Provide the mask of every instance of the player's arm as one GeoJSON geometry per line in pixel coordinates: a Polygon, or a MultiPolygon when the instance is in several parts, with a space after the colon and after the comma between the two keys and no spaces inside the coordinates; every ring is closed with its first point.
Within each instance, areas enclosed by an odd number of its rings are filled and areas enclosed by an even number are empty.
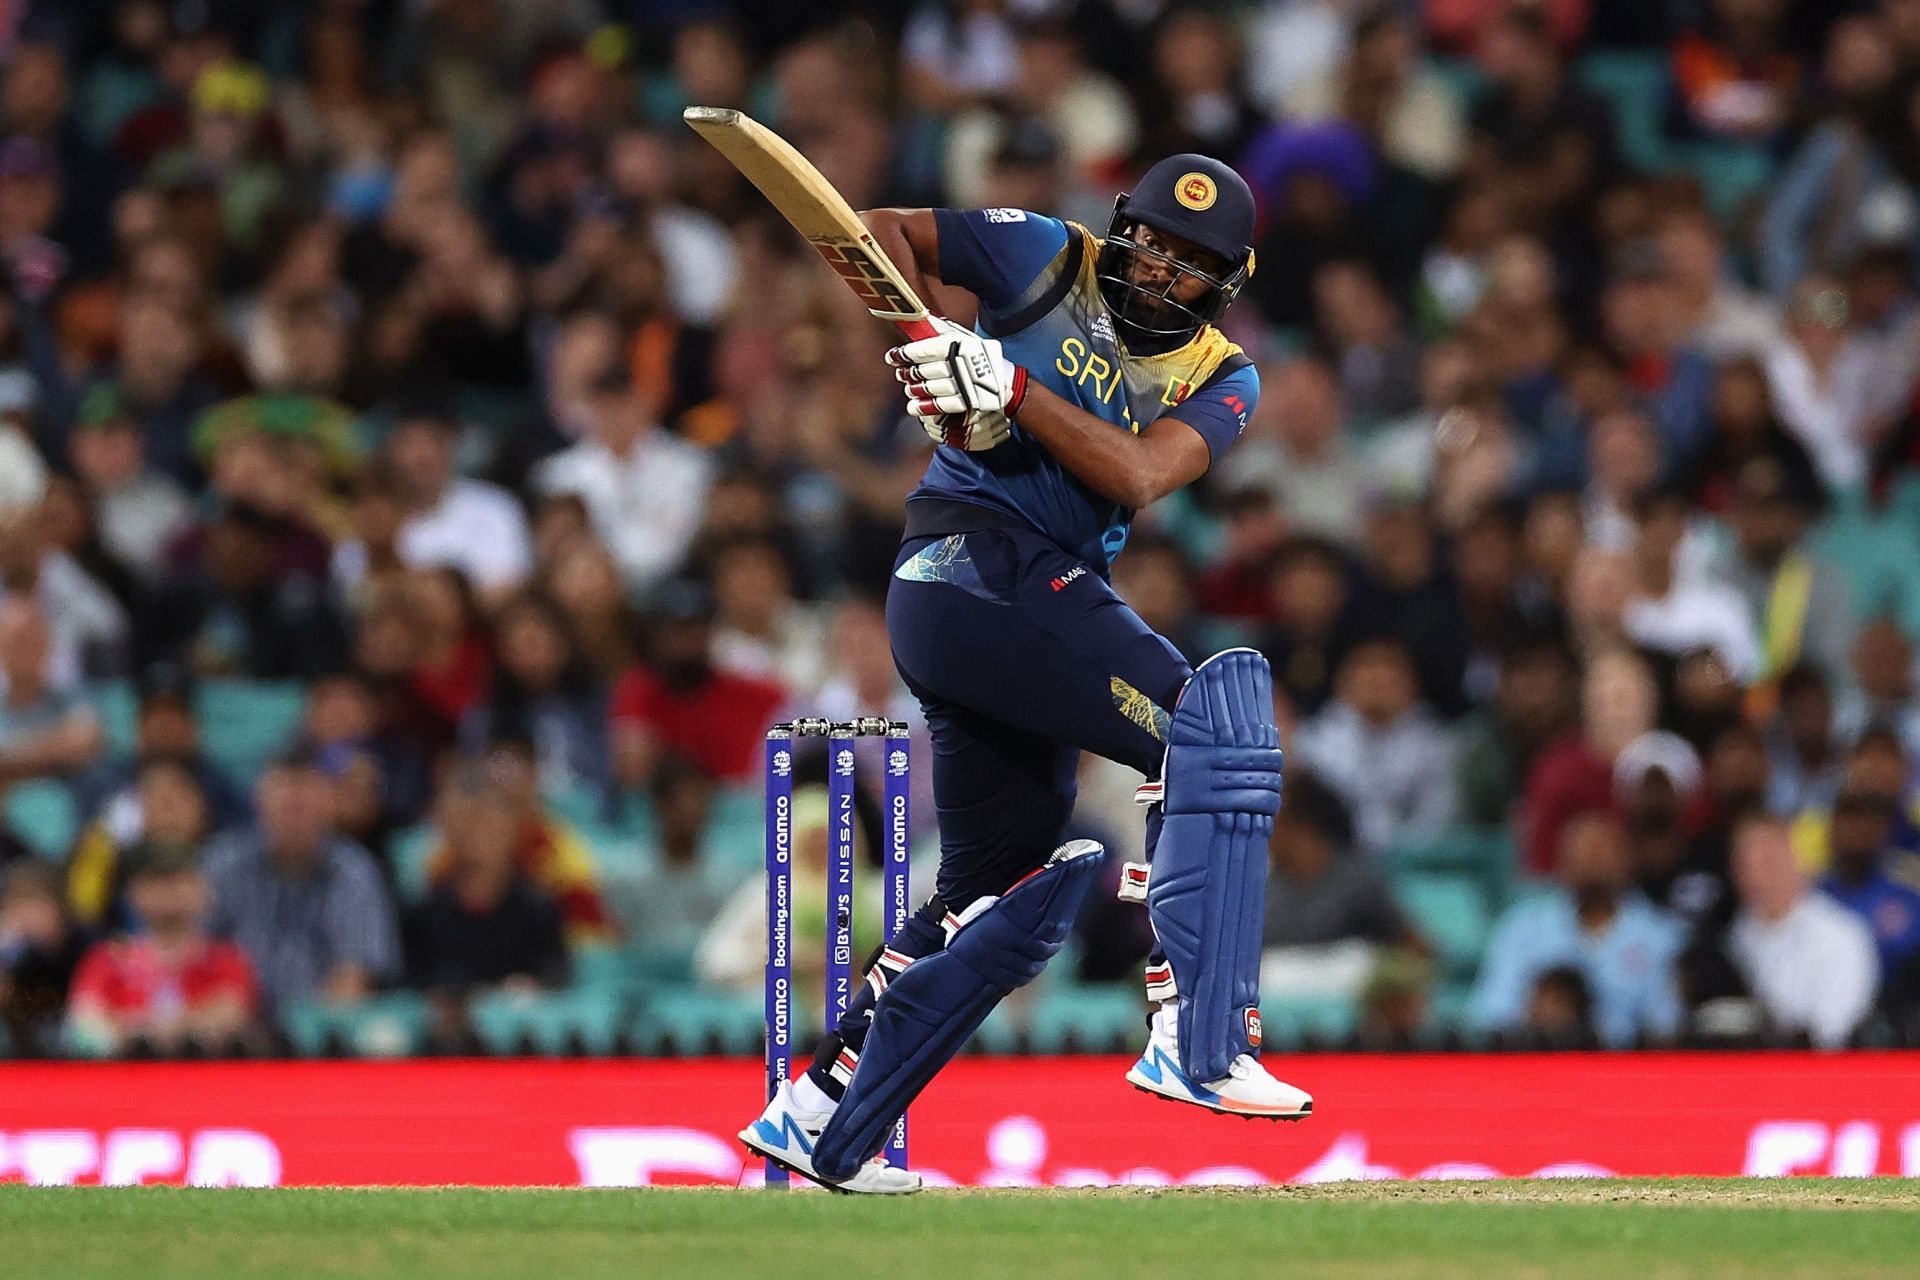
{"type": "Polygon", "coordinates": [[[859,215],[885,256],[893,262],[919,297],[932,305],[943,283],[939,273],[939,239],[937,222],[932,209],[880,208],[862,211],[859,215]]]}
{"type": "Polygon", "coordinates": [[[1029,381],[1016,418],[1020,427],[1040,442],[1066,469],[1101,496],[1129,508],[1140,509],[1198,479],[1210,468],[1211,450],[1198,429],[1181,419],[1169,416],[1156,419],[1137,434],[1118,431],[1112,425],[1034,382],[1029,381]]]}
{"type": "Polygon", "coordinates": [[[1242,432],[1259,395],[1258,376],[1251,362],[1242,357],[1226,363],[1200,387],[1136,433],[1124,432],[1047,389],[1006,356],[1000,343],[942,323],[942,334],[894,349],[889,355],[908,391],[910,412],[925,420],[953,414],[969,415],[969,421],[1015,422],[1079,480],[1107,499],[1133,509],[1144,507],[1199,478],[1242,432]]]}

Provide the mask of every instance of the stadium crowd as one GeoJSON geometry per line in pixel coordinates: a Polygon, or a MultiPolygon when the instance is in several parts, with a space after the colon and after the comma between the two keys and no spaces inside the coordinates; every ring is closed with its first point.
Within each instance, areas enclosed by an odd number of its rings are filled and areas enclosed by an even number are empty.
{"type": "MultiPolygon", "coordinates": [[[[1262,201],[1256,273],[1225,326],[1258,360],[1265,391],[1244,439],[1196,488],[1140,514],[1114,583],[1189,658],[1248,642],[1272,659],[1288,756],[1287,799],[1272,842],[1265,1013],[1270,1034],[1396,1047],[1465,1037],[1570,1046],[1801,1037],[1821,1046],[1920,1038],[1920,703],[1914,642],[1920,630],[1920,0],[1248,0],[875,0],[52,0],[8,6],[0,100],[0,1004],[12,1053],[200,1052],[339,1028],[354,1009],[403,1009],[412,1044],[537,1035],[549,1015],[574,1043],[697,1046],[714,1027],[756,1030],[762,936],[756,767],[764,725],[781,713],[917,715],[890,662],[881,607],[903,507],[927,451],[881,358],[890,338],[678,115],[690,103],[745,106],[802,148],[855,205],[1025,206],[1104,226],[1114,192],[1159,155],[1196,149],[1234,162],[1262,201]]],[[[1145,914],[1107,899],[1091,907],[1048,1006],[1069,1020],[1124,990],[1122,1026],[1136,1031],[1145,914]]],[[[1076,823],[1127,853],[1141,837],[1126,772],[1089,759],[1076,823]]],[[[796,810],[803,863],[825,845],[818,784],[796,810]]],[[[915,815],[924,881],[933,839],[922,767],[915,815]]],[[[802,898],[800,957],[823,928],[802,898]]]]}

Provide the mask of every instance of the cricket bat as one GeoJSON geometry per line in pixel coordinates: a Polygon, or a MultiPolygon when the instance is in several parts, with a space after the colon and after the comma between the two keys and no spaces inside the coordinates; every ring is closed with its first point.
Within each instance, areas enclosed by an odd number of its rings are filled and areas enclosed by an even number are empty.
{"type": "Polygon", "coordinates": [[[895,325],[910,341],[938,336],[928,309],[845,200],[799,151],[770,130],[736,109],[695,106],[684,109],[683,119],[737,168],[825,259],[874,315],[895,325]]]}

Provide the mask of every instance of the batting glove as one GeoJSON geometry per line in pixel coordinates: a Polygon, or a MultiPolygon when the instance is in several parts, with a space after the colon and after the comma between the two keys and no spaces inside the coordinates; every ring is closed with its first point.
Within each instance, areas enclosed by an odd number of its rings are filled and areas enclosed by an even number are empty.
{"type": "Polygon", "coordinates": [[[906,390],[910,411],[922,420],[939,415],[1015,415],[1026,393],[1027,370],[1006,357],[999,341],[981,336],[937,316],[933,322],[940,331],[937,336],[910,342],[890,351],[887,358],[906,390]]]}

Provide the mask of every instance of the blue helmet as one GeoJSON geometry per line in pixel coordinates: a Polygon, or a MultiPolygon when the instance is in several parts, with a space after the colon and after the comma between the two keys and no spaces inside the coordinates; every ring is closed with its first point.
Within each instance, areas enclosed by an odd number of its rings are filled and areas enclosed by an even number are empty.
{"type": "Polygon", "coordinates": [[[1249,186],[1230,166],[1209,157],[1185,152],[1153,164],[1132,191],[1120,194],[1096,268],[1100,289],[1129,348],[1141,352],[1171,348],[1187,341],[1204,325],[1218,321],[1252,273],[1255,202],[1249,186]],[[1135,241],[1139,225],[1186,240],[1215,259],[1206,263],[1184,261],[1135,241]],[[1157,261],[1171,269],[1165,284],[1135,282],[1136,264],[1142,259],[1157,261]],[[1193,301],[1181,302],[1172,295],[1186,277],[1204,280],[1207,290],[1193,301]]]}

